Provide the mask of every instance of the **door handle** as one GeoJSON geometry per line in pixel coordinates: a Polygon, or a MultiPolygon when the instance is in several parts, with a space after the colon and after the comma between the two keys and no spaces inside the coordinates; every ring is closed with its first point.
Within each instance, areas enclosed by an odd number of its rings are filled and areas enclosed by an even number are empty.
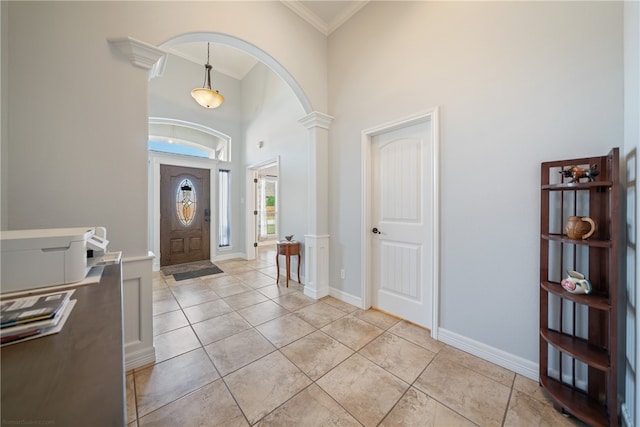
{"type": "Polygon", "coordinates": [[[377,227],[374,227],[371,231],[373,232],[371,233],[378,234],[382,234],[381,231],[378,230],[377,227]]]}
{"type": "Polygon", "coordinates": [[[204,220],[205,222],[209,222],[210,218],[210,209],[206,208],[204,210],[204,220]]]}

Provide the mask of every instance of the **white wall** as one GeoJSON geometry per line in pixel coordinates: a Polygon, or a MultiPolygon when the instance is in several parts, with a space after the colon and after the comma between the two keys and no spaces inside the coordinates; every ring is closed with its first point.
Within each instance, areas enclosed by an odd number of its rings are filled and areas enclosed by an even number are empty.
{"type": "MultiPolygon", "coordinates": [[[[124,256],[147,255],[147,72],[133,66],[107,39],[128,36],[156,45],[182,34],[207,31],[222,33],[239,38],[267,52],[297,80],[315,109],[326,110],[326,39],[278,2],[14,2],[8,4],[8,33],[8,53],[2,58],[8,69],[8,78],[3,87],[2,95],[10,112],[7,137],[2,140],[3,153],[8,152],[7,194],[3,194],[3,204],[7,211],[7,228],[28,228],[88,225],[103,225],[108,227],[112,250],[124,250],[124,256]]],[[[195,83],[202,81],[199,73],[195,83]]]]}
{"type": "Polygon", "coordinates": [[[258,63],[242,81],[242,97],[245,145],[244,150],[246,165],[256,165],[277,158],[279,159],[279,215],[280,239],[292,233],[297,241],[304,242],[304,236],[307,231],[308,203],[308,172],[307,167],[308,145],[308,131],[298,121],[306,114],[291,90],[283,81],[262,63],[258,63]],[[259,140],[265,142],[261,149],[257,145],[259,140]]]}
{"type": "Polygon", "coordinates": [[[538,340],[540,161],[607,154],[612,147],[622,145],[622,7],[620,3],[546,2],[371,2],[329,38],[329,114],[336,116],[330,131],[331,286],[360,297],[361,218],[360,169],[360,131],[437,106],[441,106],[441,243],[440,326],[444,330],[521,359],[530,366],[537,366],[538,340]],[[344,267],[347,279],[341,282],[338,271],[344,267]]]}
{"type": "Polygon", "coordinates": [[[9,115],[8,146],[9,155],[8,228],[39,228],[90,225],[105,225],[114,250],[125,249],[136,255],[146,254],[146,123],[146,73],[122,61],[115,60],[105,37],[104,28],[84,13],[101,11],[79,4],[72,14],[68,7],[53,4],[45,6],[34,3],[9,5],[8,100],[9,115]]]}

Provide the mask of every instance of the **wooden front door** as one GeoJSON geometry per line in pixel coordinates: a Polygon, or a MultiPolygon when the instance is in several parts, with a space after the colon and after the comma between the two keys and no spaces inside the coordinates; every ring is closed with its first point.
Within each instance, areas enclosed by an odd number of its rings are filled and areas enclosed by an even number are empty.
{"type": "Polygon", "coordinates": [[[161,266],[178,264],[210,259],[210,171],[206,169],[161,165],[160,206],[160,258],[161,266]]]}

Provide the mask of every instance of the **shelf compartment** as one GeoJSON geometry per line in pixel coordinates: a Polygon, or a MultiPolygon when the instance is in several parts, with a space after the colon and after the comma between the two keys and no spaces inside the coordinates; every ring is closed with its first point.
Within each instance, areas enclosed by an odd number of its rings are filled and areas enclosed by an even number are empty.
{"type": "Polygon", "coordinates": [[[573,294],[566,291],[562,288],[560,284],[555,282],[543,281],[540,286],[545,290],[562,298],[596,309],[604,311],[611,311],[611,305],[608,296],[594,293],[586,295],[580,294],[573,294]]]}
{"type": "Polygon", "coordinates": [[[541,373],[540,378],[541,384],[558,404],[562,408],[572,415],[593,426],[604,426],[608,425],[608,415],[605,408],[602,403],[590,397],[583,392],[563,384],[558,381],[541,373]]]}
{"type": "Polygon", "coordinates": [[[592,181],[594,182],[574,183],[550,184],[545,184],[541,186],[541,190],[558,191],[589,190],[595,188],[607,188],[612,186],[612,181],[592,181]]]}
{"type": "Polygon", "coordinates": [[[552,345],[562,352],[567,354],[576,359],[581,361],[590,366],[604,372],[609,372],[611,368],[609,355],[607,351],[601,348],[588,343],[586,340],[576,337],[558,332],[553,330],[542,328],[540,332],[541,337],[548,343],[552,345]]]}
{"type": "Polygon", "coordinates": [[[588,239],[584,240],[570,239],[566,235],[562,234],[550,233],[542,233],[541,238],[546,240],[553,241],[557,241],[568,244],[584,245],[585,246],[607,248],[611,248],[612,244],[610,240],[604,240],[588,239]]]}

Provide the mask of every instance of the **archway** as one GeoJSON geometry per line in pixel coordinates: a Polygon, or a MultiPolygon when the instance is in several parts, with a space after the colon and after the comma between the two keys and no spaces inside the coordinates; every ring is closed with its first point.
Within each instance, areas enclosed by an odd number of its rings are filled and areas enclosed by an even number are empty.
{"type": "Polygon", "coordinates": [[[266,65],[284,81],[292,90],[306,113],[309,114],[314,111],[309,100],[298,83],[286,69],[270,55],[256,46],[243,40],[228,35],[212,32],[198,32],[196,33],[188,33],[174,37],[159,45],[160,48],[165,48],[188,42],[209,42],[222,44],[230,46],[242,51],[256,58],[266,65]]]}
{"type": "MultiPolygon", "coordinates": [[[[308,206],[304,248],[305,294],[314,298],[321,298],[329,294],[329,258],[328,253],[329,249],[328,206],[328,130],[333,117],[313,110],[310,102],[299,84],[281,64],[264,51],[250,43],[231,36],[210,32],[198,32],[185,34],[174,37],[161,44],[162,49],[181,43],[204,42],[213,42],[233,47],[256,58],[272,71],[290,88],[305,114],[297,121],[305,128],[308,152],[306,162],[308,206]]],[[[162,66],[162,60],[157,61],[167,53],[153,46],[128,38],[113,41],[121,44],[120,49],[128,52],[134,65],[149,69],[154,68],[152,75],[162,66]],[[137,51],[144,53],[137,56],[137,51]]]]}

